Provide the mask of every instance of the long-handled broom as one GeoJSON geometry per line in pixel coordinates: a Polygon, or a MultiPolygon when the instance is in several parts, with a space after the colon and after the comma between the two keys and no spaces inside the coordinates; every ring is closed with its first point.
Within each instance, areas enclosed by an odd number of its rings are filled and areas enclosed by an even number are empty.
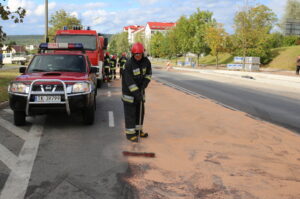
{"type": "MultiPolygon", "coordinates": [[[[144,157],[153,158],[155,157],[155,153],[149,152],[135,152],[123,151],[123,155],[125,156],[129,156],[144,157]]],[[[138,142],[140,142],[140,136],[141,130],[142,120],[143,102],[144,104],[143,100],[140,103],[139,121],[138,138],[138,142]]],[[[144,96],[141,97],[143,97],[142,99],[144,99],[144,96]]]]}

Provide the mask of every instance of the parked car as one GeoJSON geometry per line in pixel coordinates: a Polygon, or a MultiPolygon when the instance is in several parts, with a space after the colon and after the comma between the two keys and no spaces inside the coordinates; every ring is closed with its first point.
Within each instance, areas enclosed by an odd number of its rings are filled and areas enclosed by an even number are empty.
{"type": "Polygon", "coordinates": [[[99,70],[95,67],[92,67],[86,54],[83,49],[83,45],[78,43],[42,43],[40,46],[40,52],[33,57],[28,67],[20,67],[20,71],[21,75],[11,82],[8,88],[9,96],[9,104],[14,113],[14,122],[17,126],[26,124],[26,116],[61,111],[65,112],[69,115],[78,111],[82,116],[85,124],[93,124],[96,105],[97,83],[96,74],[99,70]]]}
{"type": "Polygon", "coordinates": [[[26,55],[18,55],[11,53],[3,53],[3,64],[16,64],[25,65],[28,60],[26,55]]]}

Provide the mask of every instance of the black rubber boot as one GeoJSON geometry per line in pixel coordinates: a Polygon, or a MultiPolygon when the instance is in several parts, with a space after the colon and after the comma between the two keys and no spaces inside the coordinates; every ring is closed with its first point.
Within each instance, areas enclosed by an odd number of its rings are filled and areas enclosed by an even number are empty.
{"type": "Polygon", "coordinates": [[[145,138],[148,137],[148,133],[146,133],[142,131],[141,131],[139,135],[139,131],[136,131],[136,135],[138,136],[138,134],[141,138],[145,138]]]}
{"type": "Polygon", "coordinates": [[[138,136],[135,134],[126,134],[126,138],[130,141],[134,142],[138,142],[138,136]]]}

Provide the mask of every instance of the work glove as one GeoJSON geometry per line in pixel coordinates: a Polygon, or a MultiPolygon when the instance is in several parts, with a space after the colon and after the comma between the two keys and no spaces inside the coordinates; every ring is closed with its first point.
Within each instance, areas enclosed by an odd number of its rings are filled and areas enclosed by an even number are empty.
{"type": "Polygon", "coordinates": [[[140,91],[136,91],[134,94],[135,102],[144,102],[144,99],[142,93],[140,91]]]}

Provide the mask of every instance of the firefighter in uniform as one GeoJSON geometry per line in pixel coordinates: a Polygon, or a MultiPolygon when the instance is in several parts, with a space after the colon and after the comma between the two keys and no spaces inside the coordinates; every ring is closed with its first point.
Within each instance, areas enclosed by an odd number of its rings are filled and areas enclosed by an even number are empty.
{"type": "Polygon", "coordinates": [[[113,55],[110,61],[110,73],[111,79],[116,79],[116,63],[117,65],[116,55],[113,55]]]}
{"type": "Polygon", "coordinates": [[[143,44],[139,43],[135,43],[132,47],[131,51],[133,56],[125,63],[125,68],[123,72],[122,83],[122,100],[124,105],[125,123],[125,131],[127,139],[133,142],[138,142],[138,136],[143,138],[148,137],[148,133],[143,132],[144,108],[144,99],[145,90],[151,80],[152,71],[150,62],[148,58],[144,54],[144,49],[143,44]]]}
{"type": "Polygon", "coordinates": [[[106,82],[110,81],[110,57],[109,52],[106,52],[104,59],[104,66],[105,80],[106,82]]]}
{"type": "Polygon", "coordinates": [[[123,51],[121,58],[120,57],[118,61],[118,65],[120,68],[120,73],[119,71],[120,75],[120,78],[122,78],[122,74],[125,67],[125,64],[127,61],[126,53],[124,52],[123,51]]]}

